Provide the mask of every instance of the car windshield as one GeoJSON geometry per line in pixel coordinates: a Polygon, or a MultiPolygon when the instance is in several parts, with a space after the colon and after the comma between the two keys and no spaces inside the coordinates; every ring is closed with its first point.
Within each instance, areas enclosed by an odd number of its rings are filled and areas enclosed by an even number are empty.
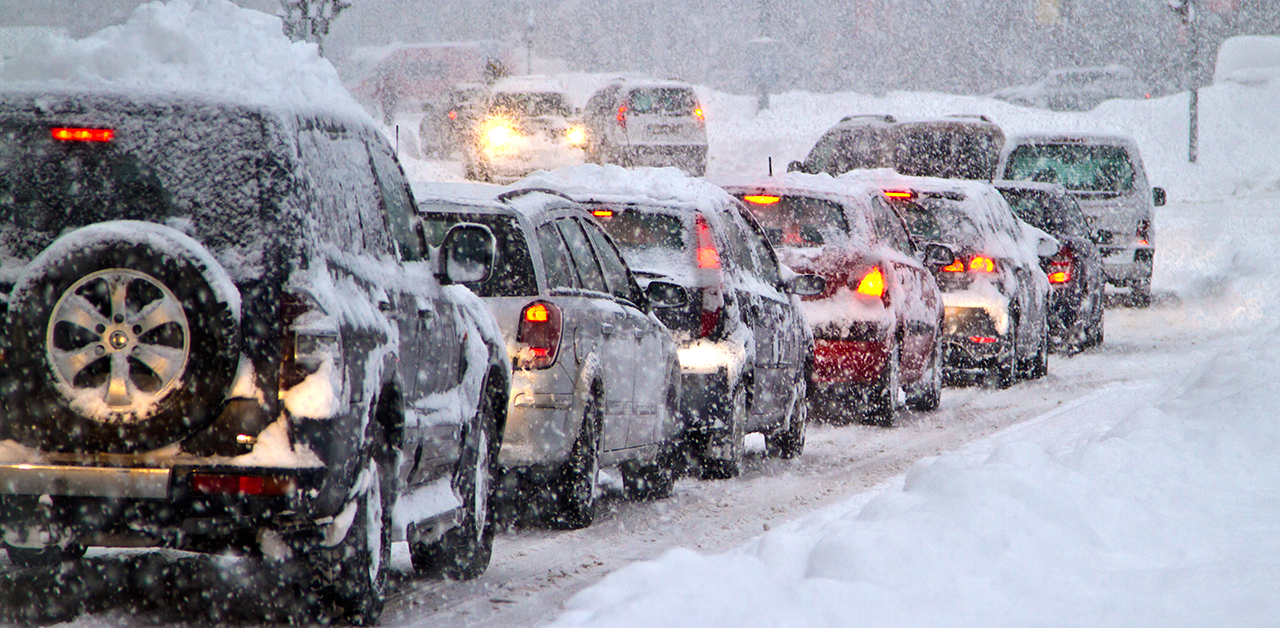
{"type": "Polygon", "coordinates": [[[1055,183],[1075,191],[1100,192],[1121,192],[1133,189],[1135,178],[1134,168],[1125,149],[1117,146],[1078,144],[1030,144],[1017,147],[1009,156],[1005,179],[1055,183]]]}
{"type": "Polygon", "coordinates": [[[956,201],[944,198],[926,197],[914,203],[905,204],[903,213],[912,236],[924,242],[938,242],[961,247],[982,248],[982,239],[981,232],[969,217],[956,206],[956,201]]]}
{"type": "Polygon", "coordinates": [[[673,266],[681,268],[692,264],[692,257],[688,252],[688,233],[683,219],[679,216],[660,212],[646,211],[624,206],[599,205],[593,207],[592,213],[603,226],[618,247],[625,260],[636,270],[645,271],[659,270],[673,266]]]}
{"type": "Polygon", "coordinates": [[[779,196],[739,195],[762,228],[771,243],[776,247],[817,247],[836,241],[849,240],[848,225],[840,205],[830,201],[799,196],[779,196]]]}
{"type": "Polygon", "coordinates": [[[500,92],[492,95],[489,106],[490,112],[494,114],[525,118],[543,116],[552,116],[571,117],[574,110],[569,105],[563,94],[556,92],[500,92]]]}
{"type": "Polygon", "coordinates": [[[1071,199],[1044,192],[1021,190],[1004,190],[1004,195],[1014,213],[1021,219],[1031,225],[1055,235],[1085,236],[1088,230],[1085,219],[1078,207],[1071,199]]]}
{"type": "Polygon", "coordinates": [[[963,179],[993,179],[1004,138],[989,129],[975,126],[962,126],[921,124],[914,126],[903,126],[897,143],[894,161],[896,170],[903,175],[963,179]]]}
{"type": "Polygon", "coordinates": [[[692,91],[686,88],[656,88],[638,88],[630,91],[628,109],[633,114],[691,114],[697,106],[692,91]]]}
{"type": "Polygon", "coordinates": [[[468,286],[480,297],[513,296],[536,296],[538,292],[535,275],[527,241],[516,219],[510,216],[482,213],[466,213],[463,208],[446,204],[423,204],[421,208],[423,233],[426,245],[438,248],[451,227],[460,223],[475,223],[489,227],[497,242],[497,256],[490,276],[484,282],[468,286]]]}
{"type": "Polygon", "coordinates": [[[63,233],[84,226],[110,220],[145,220],[172,225],[208,243],[215,250],[238,246],[260,251],[263,241],[275,238],[277,229],[264,225],[263,202],[272,191],[262,166],[270,162],[260,118],[241,113],[198,107],[193,110],[168,109],[164,112],[103,113],[95,127],[113,132],[109,141],[55,140],[49,123],[0,115],[0,244],[0,257],[29,259],[63,233]],[[218,142],[203,142],[199,151],[191,148],[191,138],[218,137],[218,142]],[[225,184],[214,186],[206,184],[213,177],[225,184]]]}

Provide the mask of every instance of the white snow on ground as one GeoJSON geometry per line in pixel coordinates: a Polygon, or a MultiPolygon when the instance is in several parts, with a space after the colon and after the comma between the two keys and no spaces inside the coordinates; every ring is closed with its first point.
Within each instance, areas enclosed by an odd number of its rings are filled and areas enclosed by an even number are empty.
{"type": "Polygon", "coordinates": [[[1108,102],[1091,114],[1033,112],[978,99],[898,94],[880,102],[854,95],[791,94],[773,99],[777,109],[754,117],[740,111],[747,99],[721,95],[708,108],[711,119],[719,109],[722,132],[711,135],[717,170],[757,168],[755,146],[798,158],[815,138],[813,116],[885,111],[907,117],[989,109],[1009,131],[1087,129],[1127,133],[1139,138],[1153,181],[1170,189],[1174,203],[1157,211],[1157,289],[1168,303],[1149,314],[1187,329],[1186,346],[1215,355],[1184,381],[1162,383],[1168,387],[1139,408],[1104,400],[1126,392],[1106,390],[949,454],[922,461],[873,493],[796,521],[731,552],[706,555],[683,549],[620,570],[572,598],[554,626],[781,626],[1274,625],[1280,596],[1280,425],[1273,409],[1280,404],[1280,340],[1273,334],[1280,303],[1273,251],[1280,250],[1277,131],[1280,90],[1227,84],[1203,90],[1201,163],[1185,164],[1185,95],[1147,102],[1108,102]],[[722,114],[730,106],[739,109],[736,119],[722,114]]]}

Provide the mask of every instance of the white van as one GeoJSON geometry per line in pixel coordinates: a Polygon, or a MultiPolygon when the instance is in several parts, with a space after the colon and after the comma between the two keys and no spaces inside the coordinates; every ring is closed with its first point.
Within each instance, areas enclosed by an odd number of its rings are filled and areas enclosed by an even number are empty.
{"type": "Polygon", "coordinates": [[[595,163],[609,163],[627,166],[675,166],[694,176],[701,176],[705,173],[707,160],[707,138],[704,112],[692,87],[686,83],[670,80],[617,79],[596,92],[588,101],[583,114],[588,136],[588,158],[595,163]]]}
{"type": "Polygon", "coordinates": [[[998,168],[1002,179],[1056,183],[1066,188],[1076,200],[1088,220],[1103,257],[1103,268],[1109,284],[1129,289],[1134,304],[1145,305],[1150,301],[1151,279],[1155,246],[1153,208],[1165,204],[1165,190],[1150,187],[1137,144],[1127,137],[1081,134],[1057,135],[1016,135],[1006,142],[998,168]]]}

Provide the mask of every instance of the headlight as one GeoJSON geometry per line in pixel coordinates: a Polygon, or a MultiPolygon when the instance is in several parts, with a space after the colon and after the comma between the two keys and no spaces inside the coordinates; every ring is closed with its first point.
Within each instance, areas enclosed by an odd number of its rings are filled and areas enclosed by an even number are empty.
{"type": "Polygon", "coordinates": [[[514,130],[510,127],[504,124],[494,124],[485,131],[484,136],[487,146],[496,149],[504,147],[511,142],[515,135],[514,130]]]}
{"type": "Polygon", "coordinates": [[[572,146],[580,146],[586,143],[586,135],[585,130],[581,127],[571,127],[566,133],[565,138],[567,143],[572,146]]]}

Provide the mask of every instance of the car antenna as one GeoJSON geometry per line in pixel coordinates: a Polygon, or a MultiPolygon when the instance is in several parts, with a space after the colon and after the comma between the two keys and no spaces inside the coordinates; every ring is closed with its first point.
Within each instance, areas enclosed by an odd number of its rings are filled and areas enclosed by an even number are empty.
{"type": "Polygon", "coordinates": [[[399,126],[397,123],[395,126],[395,155],[399,158],[399,126]]]}
{"type": "Polygon", "coordinates": [[[768,158],[768,175],[769,177],[773,177],[772,157],[770,155],[768,158]]]}

